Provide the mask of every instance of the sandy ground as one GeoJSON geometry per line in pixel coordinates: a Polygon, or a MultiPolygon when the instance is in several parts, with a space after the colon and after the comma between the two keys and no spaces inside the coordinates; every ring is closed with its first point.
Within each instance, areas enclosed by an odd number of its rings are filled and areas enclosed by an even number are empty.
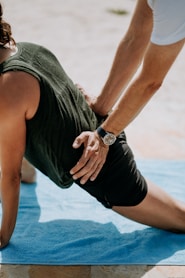
{"type": "MultiPolygon", "coordinates": [[[[92,94],[98,94],[102,87],[106,79],[118,44],[126,30],[135,4],[135,0],[66,0],[18,0],[14,1],[10,0],[3,0],[5,18],[11,23],[15,40],[18,41],[29,41],[44,45],[54,52],[73,81],[82,84],[86,90],[92,94]],[[110,12],[111,9],[127,11],[125,15],[118,15],[110,12]]],[[[137,158],[172,159],[185,159],[185,122],[183,114],[185,111],[185,65],[184,61],[185,55],[185,47],[178,57],[173,67],[168,74],[162,87],[134,122],[126,129],[128,140],[137,158]]],[[[159,267],[150,269],[146,267],[126,268],[126,266],[121,268],[117,267],[91,269],[87,268],[75,268],[75,272],[72,272],[73,268],[67,268],[68,273],[58,267],[52,274],[53,277],[148,277],[185,277],[185,269],[181,267],[175,268],[163,268],[159,267]],[[117,276],[120,272],[122,276],[117,276]],[[157,274],[153,273],[155,270],[157,274]]],[[[50,272],[52,268],[47,268],[46,273],[44,268],[24,266],[1,266],[1,277],[51,277],[45,274],[50,272]]]]}
{"type": "MultiPolygon", "coordinates": [[[[70,0],[66,1],[62,0],[16,0],[16,5],[10,0],[4,0],[4,12],[7,19],[11,22],[14,36],[17,41],[30,41],[45,45],[54,52],[73,81],[81,84],[90,93],[95,95],[99,93],[107,77],[118,44],[126,30],[135,4],[135,0],[100,0],[70,0]],[[112,9],[119,10],[125,10],[128,14],[120,16],[109,12],[112,9]]],[[[129,142],[137,156],[142,157],[170,159],[176,158],[181,159],[185,158],[185,122],[183,116],[183,112],[185,112],[185,91],[184,87],[185,83],[185,65],[184,61],[185,53],[185,47],[178,57],[173,67],[168,74],[162,87],[135,121],[126,129],[129,142]]]]}

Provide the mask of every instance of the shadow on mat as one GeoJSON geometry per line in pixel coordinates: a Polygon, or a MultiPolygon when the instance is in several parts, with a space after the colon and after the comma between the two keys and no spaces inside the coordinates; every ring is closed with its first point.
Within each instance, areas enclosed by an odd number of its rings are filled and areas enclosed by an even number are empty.
{"type": "Polygon", "coordinates": [[[43,222],[39,222],[41,211],[36,194],[36,184],[28,185],[22,184],[21,191],[20,205],[16,228],[9,245],[1,253],[1,264],[21,264],[60,265],[122,265],[133,264],[154,265],[165,259],[173,256],[178,251],[185,250],[185,235],[178,235],[168,232],[152,228],[147,228],[140,230],[136,230],[129,233],[120,233],[117,228],[112,222],[104,224],[88,220],[59,219],[43,222]]]}

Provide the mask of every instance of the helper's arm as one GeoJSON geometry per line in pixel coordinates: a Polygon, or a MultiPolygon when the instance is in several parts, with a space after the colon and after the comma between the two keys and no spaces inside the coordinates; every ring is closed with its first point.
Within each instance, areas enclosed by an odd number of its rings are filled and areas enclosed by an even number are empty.
{"type": "Polygon", "coordinates": [[[165,77],[175,60],[183,46],[185,41],[185,39],[170,45],[161,46],[150,43],[145,54],[141,71],[137,78],[134,79],[128,87],[118,103],[112,113],[102,125],[105,130],[112,132],[117,135],[130,124],[133,120],[148,102],[159,88],[162,84],[165,77]]]}
{"type": "Polygon", "coordinates": [[[96,101],[93,105],[93,110],[98,114],[102,115],[106,115],[112,109],[123,90],[128,84],[128,83],[132,78],[137,69],[141,62],[148,45],[152,29],[152,12],[148,5],[146,0],[139,0],[136,5],[135,10],[128,29],[125,35],[121,41],[118,47],[108,78],[102,90],[101,94],[97,97],[96,101]]]}
{"type": "MultiPolygon", "coordinates": [[[[143,35],[142,31],[148,23],[150,27],[147,27],[144,47],[144,51],[139,51],[140,54],[135,58],[137,62],[132,62],[136,64],[132,68],[131,63],[133,55],[130,51],[130,62],[128,62],[128,72],[126,80],[124,77],[127,71],[125,62],[124,64],[119,61],[129,54],[129,50],[125,53],[120,50],[122,54],[121,58],[117,53],[109,78],[101,95],[97,99],[93,107],[96,112],[104,116],[111,109],[113,104],[114,104],[119,92],[134,71],[142,56],[144,53],[143,63],[140,75],[131,82],[113,111],[102,125],[104,129],[117,135],[130,124],[130,123],[138,114],[151,98],[161,85],[165,77],[183,46],[185,41],[185,39],[171,45],[159,46],[152,43],[146,44],[146,40],[148,40],[149,28],[151,32],[151,26],[152,15],[150,9],[144,0],[139,0],[134,18],[136,19],[139,11],[142,13],[141,6],[145,10],[149,17],[144,18],[140,26],[141,32],[141,37],[143,35]],[[146,50],[146,45],[148,46],[146,50]]],[[[84,184],[89,179],[94,180],[103,166],[106,156],[101,156],[102,144],[99,144],[99,139],[96,132],[94,132],[94,138],[91,133],[91,145],[87,143],[86,134],[82,133],[75,141],[73,146],[77,148],[82,144],[86,145],[83,155],[79,161],[71,171],[75,179],[80,178],[84,184]]],[[[138,39],[138,37],[133,37],[134,41],[129,48],[132,49],[134,44],[138,45],[137,39],[141,44],[140,47],[142,47],[142,38],[138,39]]],[[[134,25],[138,32],[137,26],[138,22],[133,19],[131,26],[135,21],[134,25]]]]}

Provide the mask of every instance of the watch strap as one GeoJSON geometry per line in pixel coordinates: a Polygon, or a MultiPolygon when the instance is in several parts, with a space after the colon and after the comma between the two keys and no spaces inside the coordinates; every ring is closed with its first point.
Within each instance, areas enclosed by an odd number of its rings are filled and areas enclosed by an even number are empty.
{"type": "Polygon", "coordinates": [[[97,133],[98,133],[100,137],[104,138],[104,137],[107,133],[100,125],[97,129],[97,133]]]}

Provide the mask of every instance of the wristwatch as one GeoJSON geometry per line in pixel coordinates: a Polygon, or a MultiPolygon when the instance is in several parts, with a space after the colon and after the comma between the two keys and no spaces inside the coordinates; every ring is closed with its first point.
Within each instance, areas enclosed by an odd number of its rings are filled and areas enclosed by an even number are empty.
{"type": "Polygon", "coordinates": [[[115,143],[116,139],[116,136],[112,133],[105,131],[101,126],[99,127],[98,127],[96,131],[97,131],[98,134],[101,138],[105,145],[109,145],[109,146],[115,143]]]}

